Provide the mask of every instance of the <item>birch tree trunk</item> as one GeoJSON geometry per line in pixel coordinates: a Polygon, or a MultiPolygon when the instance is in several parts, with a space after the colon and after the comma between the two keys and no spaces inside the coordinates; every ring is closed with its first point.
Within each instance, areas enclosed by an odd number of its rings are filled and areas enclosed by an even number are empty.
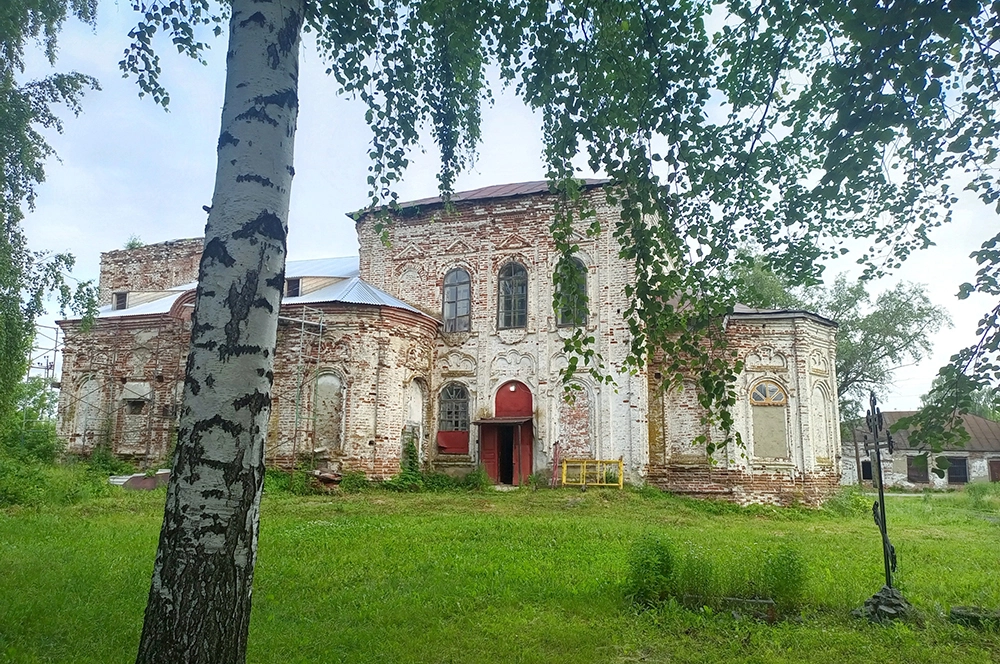
{"type": "Polygon", "coordinates": [[[297,112],[298,55],[305,0],[233,0],[216,182],[202,256],[178,440],[138,655],[137,663],[241,663],[245,661],[263,474],[263,446],[270,412],[277,319],[283,290],[287,224],[297,112]]]}

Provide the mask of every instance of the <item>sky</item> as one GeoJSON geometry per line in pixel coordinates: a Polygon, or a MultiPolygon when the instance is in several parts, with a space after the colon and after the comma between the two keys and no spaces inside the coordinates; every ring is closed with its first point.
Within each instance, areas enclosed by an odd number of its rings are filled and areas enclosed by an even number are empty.
{"type": "MultiPolygon", "coordinates": [[[[96,29],[69,20],[59,38],[58,62],[53,70],[39,53],[29,54],[26,76],[39,77],[55,71],[78,71],[97,77],[103,90],[86,95],[80,117],[65,112],[64,133],[47,135],[60,158],[49,162],[35,208],[23,222],[30,246],[36,250],[73,253],[77,260],[74,279],[98,279],[100,252],[122,248],[132,235],[147,243],[202,236],[207,215],[201,207],[211,204],[224,82],[225,35],[211,41],[205,66],[172,52],[166,42],[160,43],[162,82],[170,93],[169,113],[139,94],[134,79],[123,79],[118,66],[136,16],[128,4],[101,1],[96,29]]],[[[365,107],[360,101],[336,95],[337,83],[324,73],[325,65],[306,38],[302,52],[299,114],[288,238],[289,259],[357,255],[357,243],[352,221],[344,215],[365,206],[370,134],[364,121],[365,107]]],[[[974,280],[976,266],[967,256],[1000,229],[1000,216],[968,195],[961,200],[953,223],[931,237],[937,245],[910,258],[896,274],[871,284],[872,296],[902,280],[926,284],[932,302],[947,309],[954,325],[934,336],[934,352],[918,364],[900,368],[883,406],[887,410],[917,409],[937,370],[953,353],[975,341],[976,322],[993,304],[981,294],[960,302],[955,296],[961,283],[974,280]]],[[[508,91],[495,92],[496,103],[483,113],[482,142],[476,164],[455,183],[458,191],[490,185],[544,179],[540,120],[508,91]]],[[[436,195],[437,154],[429,143],[426,150],[413,155],[408,173],[399,188],[400,201],[436,195]]],[[[851,254],[826,268],[829,282],[837,273],[861,274],[851,254]]],[[[41,322],[51,324],[54,314],[41,322]]]]}

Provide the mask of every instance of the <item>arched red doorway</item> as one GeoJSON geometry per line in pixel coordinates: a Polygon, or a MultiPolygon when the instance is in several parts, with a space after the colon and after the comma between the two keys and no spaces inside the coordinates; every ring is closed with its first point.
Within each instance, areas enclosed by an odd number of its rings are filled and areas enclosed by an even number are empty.
{"type": "Polygon", "coordinates": [[[494,417],[475,421],[480,428],[480,460],[492,480],[499,484],[520,485],[526,482],[532,471],[533,441],[532,419],[533,415],[533,400],[529,387],[518,381],[510,381],[501,385],[495,396],[494,417]]]}

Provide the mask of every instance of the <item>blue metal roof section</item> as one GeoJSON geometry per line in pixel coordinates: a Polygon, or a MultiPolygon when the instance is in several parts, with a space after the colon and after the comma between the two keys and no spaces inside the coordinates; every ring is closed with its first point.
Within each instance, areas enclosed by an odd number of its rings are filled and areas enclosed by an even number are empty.
{"type": "Polygon", "coordinates": [[[282,303],[287,305],[306,304],[316,304],[328,302],[337,302],[375,306],[384,306],[406,310],[436,320],[432,317],[383,291],[369,284],[358,277],[346,278],[320,289],[297,297],[285,297],[282,303]]]}
{"type": "Polygon", "coordinates": [[[359,256],[349,256],[347,257],[325,258],[305,260],[286,261],[285,278],[322,277],[329,277],[350,278],[359,276],[359,256]]]}
{"type": "MultiPolygon", "coordinates": [[[[286,262],[286,278],[304,278],[309,277],[338,279],[334,283],[297,297],[284,297],[283,305],[301,305],[339,302],[349,304],[390,307],[409,311],[437,321],[437,319],[369,284],[359,277],[359,256],[290,261],[286,262]]],[[[152,301],[124,309],[117,310],[108,305],[100,307],[97,316],[102,319],[148,315],[159,315],[169,312],[179,297],[197,287],[197,281],[163,290],[164,296],[152,301]]]]}

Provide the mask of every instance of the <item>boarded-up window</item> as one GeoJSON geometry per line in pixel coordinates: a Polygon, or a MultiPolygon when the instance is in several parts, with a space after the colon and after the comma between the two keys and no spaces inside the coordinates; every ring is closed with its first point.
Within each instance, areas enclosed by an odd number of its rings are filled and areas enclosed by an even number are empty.
{"type": "Polygon", "coordinates": [[[912,483],[928,483],[929,479],[928,466],[926,457],[920,456],[906,456],[906,462],[907,480],[912,483]]]}
{"type": "Polygon", "coordinates": [[[786,414],[787,397],[783,389],[774,381],[762,381],[755,386],[751,392],[750,399],[752,409],[754,454],[759,458],[785,459],[789,457],[787,441],[786,414]]]}
{"type": "Polygon", "coordinates": [[[80,439],[79,444],[87,446],[97,443],[95,439],[99,434],[106,418],[103,412],[103,399],[101,382],[97,378],[89,377],[82,382],[77,392],[75,408],[76,409],[73,434],[80,439]]]}
{"type": "Polygon", "coordinates": [[[418,458],[423,462],[425,455],[423,447],[424,431],[424,420],[425,402],[423,388],[418,380],[412,380],[409,385],[408,391],[407,413],[402,436],[404,445],[409,441],[413,442],[417,450],[418,458]]]}
{"type": "Polygon", "coordinates": [[[967,458],[962,457],[947,457],[949,465],[947,471],[948,484],[964,484],[968,482],[967,458]]]}
{"type": "Polygon", "coordinates": [[[832,440],[832,402],[823,386],[817,384],[813,389],[810,407],[811,413],[811,429],[810,433],[813,450],[818,462],[822,460],[830,460],[834,455],[832,440]]]}
{"type": "Polygon", "coordinates": [[[344,393],[343,382],[338,375],[331,373],[322,373],[317,377],[315,414],[316,428],[316,448],[324,447],[331,451],[338,451],[342,448],[343,438],[343,421],[344,393]]]}

